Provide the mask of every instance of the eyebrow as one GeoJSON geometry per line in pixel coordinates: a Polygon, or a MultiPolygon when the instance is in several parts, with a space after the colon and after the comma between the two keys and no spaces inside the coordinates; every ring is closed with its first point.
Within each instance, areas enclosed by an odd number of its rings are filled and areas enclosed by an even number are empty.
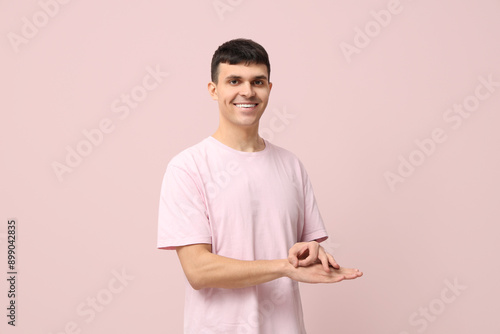
{"type": "MultiPolygon", "coordinates": [[[[242,77],[237,75],[230,75],[225,78],[226,80],[231,79],[242,79],[242,77]]],[[[267,80],[267,76],[263,75],[258,75],[260,76],[256,76],[252,79],[255,80],[264,80],[262,79],[267,80]]]]}

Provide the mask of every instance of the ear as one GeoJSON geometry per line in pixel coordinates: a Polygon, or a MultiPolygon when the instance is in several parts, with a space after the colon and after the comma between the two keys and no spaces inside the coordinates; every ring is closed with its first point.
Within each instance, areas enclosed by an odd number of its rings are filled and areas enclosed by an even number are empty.
{"type": "Polygon", "coordinates": [[[208,85],[208,89],[209,93],[213,100],[218,100],[217,86],[216,85],[214,82],[209,82],[208,85]]]}
{"type": "Polygon", "coordinates": [[[269,90],[271,91],[273,85],[270,81],[268,85],[269,85],[269,90]]]}

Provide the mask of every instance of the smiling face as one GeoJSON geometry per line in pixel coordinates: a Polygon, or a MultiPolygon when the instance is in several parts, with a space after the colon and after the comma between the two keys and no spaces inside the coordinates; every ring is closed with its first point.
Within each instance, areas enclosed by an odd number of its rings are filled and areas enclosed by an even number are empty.
{"type": "Polygon", "coordinates": [[[218,83],[210,82],[208,85],[209,92],[213,99],[218,101],[220,117],[220,126],[233,127],[258,128],[259,121],[267,105],[272,84],[268,81],[268,73],[267,66],[263,64],[250,64],[246,65],[243,63],[232,65],[225,63],[220,63],[218,71],[218,83]]]}

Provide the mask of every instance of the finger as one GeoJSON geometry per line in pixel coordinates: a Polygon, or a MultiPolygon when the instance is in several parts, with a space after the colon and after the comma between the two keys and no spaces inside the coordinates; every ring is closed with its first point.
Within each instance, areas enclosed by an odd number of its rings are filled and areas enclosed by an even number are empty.
{"type": "Polygon", "coordinates": [[[357,269],[355,269],[341,268],[341,271],[343,271],[343,275],[344,275],[346,279],[354,279],[363,275],[364,274],[357,269]]]}
{"type": "Polygon", "coordinates": [[[355,272],[354,273],[358,276],[356,277],[361,277],[363,275],[363,271],[362,273],[359,269],[354,269],[355,272]]]}
{"type": "Polygon", "coordinates": [[[311,243],[309,243],[305,245],[300,254],[300,255],[304,255],[307,254],[307,257],[303,258],[301,257],[303,256],[299,256],[299,261],[298,265],[300,266],[304,266],[305,267],[315,263],[318,258],[317,251],[311,243]]]}
{"type": "Polygon", "coordinates": [[[298,244],[296,244],[289,249],[288,260],[294,267],[297,267],[299,262],[299,254],[302,252],[303,246],[298,244]]]}
{"type": "Polygon", "coordinates": [[[298,265],[298,260],[295,256],[291,255],[289,255],[288,258],[289,263],[295,267],[296,269],[298,265]]]}
{"type": "Polygon", "coordinates": [[[328,258],[328,261],[331,266],[336,269],[340,269],[340,267],[338,263],[336,261],[331,254],[327,254],[328,258]]]}
{"type": "Polygon", "coordinates": [[[299,259],[303,259],[307,258],[310,254],[309,247],[308,245],[302,245],[302,246],[299,250],[297,254],[297,256],[299,259]]]}
{"type": "Polygon", "coordinates": [[[357,274],[353,274],[347,275],[346,273],[345,277],[347,277],[345,278],[349,280],[359,278],[357,277],[361,277],[357,274]]]}
{"type": "Polygon", "coordinates": [[[319,253],[318,258],[321,262],[322,265],[325,272],[330,272],[329,261],[328,254],[322,249],[320,249],[319,253]]]}

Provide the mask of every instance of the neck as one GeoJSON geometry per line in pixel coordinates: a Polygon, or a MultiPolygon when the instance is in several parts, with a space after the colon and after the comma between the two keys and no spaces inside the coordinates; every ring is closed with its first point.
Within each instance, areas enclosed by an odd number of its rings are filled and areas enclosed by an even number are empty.
{"type": "Polygon", "coordinates": [[[220,126],[217,130],[212,136],[213,137],[222,143],[236,150],[247,152],[255,152],[264,150],[265,146],[264,140],[258,135],[258,127],[232,129],[230,131],[220,126]]]}

